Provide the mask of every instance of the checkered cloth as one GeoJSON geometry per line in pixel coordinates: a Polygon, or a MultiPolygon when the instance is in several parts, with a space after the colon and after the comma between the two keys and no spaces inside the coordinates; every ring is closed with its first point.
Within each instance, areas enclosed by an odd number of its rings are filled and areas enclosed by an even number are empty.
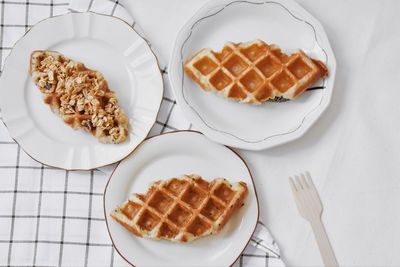
{"type": "MultiPolygon", "coordinates": [[[[115,165],[108,166],[90,171],[66,171],[45,166],[31,159],[10,137],[2,121],[0,115],[0,266],[128,266],[113,248],[106,227],[103,214],[102,196],[105,185],[115,165]]],[[[0,57],[1,67],[14,44],[32,25],[45,18],[69,12],[93,11],[118,17],[135,27],[136,31],[143,33],[125,8],[117,0],[74,0],[70,3],[66,0],[37,0],[33,1],[7,0],[0,2],[0,57]]],[[[280,259],[279,250],[267,229],[260,222],[255,233],[244,253],[234,266],[285,266],[280,259]]],[[[181,116],[167,81],[166,61],[160,59],[166,88],[160,112],[156,124],[152,129],[150,135],[178,129],[188,129],[192,126],[181,116]]]]}

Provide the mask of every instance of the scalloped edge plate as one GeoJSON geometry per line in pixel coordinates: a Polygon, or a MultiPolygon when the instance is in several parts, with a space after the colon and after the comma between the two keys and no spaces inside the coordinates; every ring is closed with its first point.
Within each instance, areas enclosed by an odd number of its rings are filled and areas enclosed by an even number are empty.
{"type": "Polygon", "coordinates": [[[33,26],[16,44],[6,60],[3,72],[0,81],[0,101],[3,118],[12,138],[21,146],[26,153],[36,160],[46,165],[71,170],[82,170],[91,169],[117,162],[128,155],[145,139],[156,120],[163,96],[163,82],[157,60],[147,43],[132,27],[122,20],[111,16],[89,12],[84,13],[71,13],[46,19],[33,26]],[[111,89],[116,92],[120,104],[127,114],[129,121],[129,137],[125,142],[118,144],[102,144],[94,137],[82,130],[75,130],[65,124],[59,116],[53,113],[43,101],[43,97],[32,81],[28,73],[30,55],[32,50],[47,49],[57,51],[72,59],[83,62],[87,67],[101,72],[105,77],[111,89]]]}
{"type": "Polygon", "coordinates": [[[309,13],[293,0],[277,0],[273,1],[253,0],[246,1],[238,0],[214,0],[206,3],[182,28],[178,34],[174,46],[169,65],[169,79],[175,95],[177,102],[189,121],[193,123],[195,129],[202,131],[205,135],[214,141],[226,145],[249,150],[262,150],[286,143],[302,137],[306,132],[328,107],[333,92],[336,69],[336,61],[328,39],[322,25],[309,13]],[[226,41],[245,42],[260,38],[269,43],[276,43],[287,53],[299,48],[314,57],[321,60],[327,64],[330,75],[320,83],[321,87],[325,89],[306,92],[296,100],[282,103],[267,103],[257,106],[246,105],[229,100],[210,92],[205,92],[184,73],[183,69],[184,61],[201,48],[209,47],[218,52],[226,41]]]}

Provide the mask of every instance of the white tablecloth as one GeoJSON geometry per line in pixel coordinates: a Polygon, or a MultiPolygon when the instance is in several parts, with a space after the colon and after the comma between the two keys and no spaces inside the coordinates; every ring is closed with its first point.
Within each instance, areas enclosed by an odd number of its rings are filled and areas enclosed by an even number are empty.
{"type": "MultiPolygon", "coordinates": [[[[43,165],[31,159],[9,135],[0,113],[0,266],[125,266],[129,265],[114,251],[106,229],[102,205],[102,196],[106,182],[116,164],[89,171],[67,171],[43,165]]],[[[120,18],[124,20],[143,36],[146,36],[135,19],[118,0],[38,0],[34,1],[15,0],[0,2],[0,62],[4,63],[14,44],[22,35],[40,20],[70,12],[82,12],[91,11],[120,18]]],[[[278,246],[266,227],[259,221],[254,234],[242,254],[233,266],[285,266],[280,256],[278,246]]],[[[157,121],[151,131],[150,136],[173,130],[191,128],[191,124],[185,119],[179,110],[168,85],[167,74],[164,65],[167,60],[159,56],[160,61],[165,61],[161,66],[166,88],[157,121]]],[[[11,87],[0,90],[16,90],[11,87]]],[[[150,47],[152,42],[148,40],[150,47]]]]}
{"type": "MultiPolygon", "coordinates": [[[[325,211],[323,217],[331,242],[341,266],[400,266],[400,255],[398,251],[400,244],[400,181],[398,173],[400,166],[400,142],[398,137],[400,108],[395,98],[400,95],[399,54],[397,50],[400,45],[399,29],[400,21],[400,1],[383,1],[347,0],[333,1],[297,0],[323,24],[330,40],[338,63],[336,85],[331,105],[327,111],[303,138],[286,145],[260,152],[238,151],[248,162],[256,181],[261,207],[261,220],[266,223],[280,246],[282,256],[290,266],[318,266],[322,264],[317,247],[308,224],[298,214],[287,181],[287,176],[307,170],[311,172],[324,204],[325,211]]],[[[162,68],[164,67],[171,51],[174,38],[180,27],[206,0],[124,0],[160,56],[162,68]]],[[[101,198],[102,186],[108,177],[102,172],[94,171],[95,179],[69,179],[68,190],[73,184],[94,181],[100,185],[93,184],[93,198],[101,198]]],[[[19,162],[33,167],[38,172],[53,172],[22,156],[19,162]]],[[[13,253],[26,254],[27,246],[34,247],[34,243],[28,245],[15,243],[13,253]]],[[[46,186],[63,188],[64,177],[59,176],[46,186]]],[[[176,107],[167,120],[178,128],[183,127],[175,120],[174,113],[180,111],[176,107]]],[[[63,258],[73,260],[80,257],[72,249],[68,255],[66,251],[63,258]]],[[[24,33],[34,19],[27,17],[26,23],[17,29],[24,33]]],[[[26,5],[12,5],[14,12],[25,12],[26,5]]],[[[57,243],[55,249],[46,255],[49,260],[60,251],[57,243]]],[[[160,121],[155,128],[156,132],[164,131],[165,125],[160,121]]],[[[83,219],[84,226],[94,228],[98,221],[90,223],[83,219]]],[[[93,214],[101,216],[101,206],[93,208],[93,214]]],[[[30,185],[31,179],[19,180],[21,186],[30,185]]],[[[3,197],[0,210],[7,208],[7,198],[3,197]]],[[[8,251],[8,243],[1,243],[0,251],[8,251]]],[[[40,0],[29,6],[31,11],[39,7],[40,0]]],[[[62,4],[49,9],[49,15],[61,8],[62,4]]],[[[3,50],[11,50],[11,43],[3,43],[3,50]]],[[[12,154],[2,159],[2,163],[7,164],[6,159],[15,160],[12,154]]],[[[111,252],[110,244],[97,248],[111,252]]],[[[0,226],[4,228],[9,224],[1,224],[9,219],[0,218],[0,226]]],[[[19,229],[23,232],[28,230],[23,223],[19,229]]],[[[12,16],[11,8],[2,15],[12,16]]],[[[162,109],[169,110],[167,99],[162,109]]],[[[17,17],[8,17],[11,24],[17,17]]],[[[0,252],[0,259],[9,257],[0,252]]],[[[3,31],[9,31],[7,24],[3,31]]],[[[10,167],[16,163],[10,160],[10,167]]],[[[20,174],[27,171],[20,168],[20,174]]],[[[77,245],[72,240],[70,246],[77,245]]]]}
{"type": "MultiPolygon", "coordinates": [[[[400,44],[400,1],[380,1],[346,0],[334,1],[298,0],[300,4],[321,21],[331,42],[338,64],[336,82],[332,102],[328,110],[303,138],[286,145],[260,152],[238,151],[248,162],[256,180],[261,206],[261,218],[268,226],[280,246],[282,255],[288,265],[305,266],[318,266],[322,264],[309,224],[299,216],[288,185],[287,176],[307,170],[311,172],[324,204],[323,220],[339,263],[343,266],[400,266],[400,260],[400,191],[400,138],[398,134],[400,127],[400,105],[396,102],[400,95],[400,55],[398,51],[400,44]]],[[[206,0],[156,0],[136,1],[124,0],[163,58],[168,58],[175,36],[179,28],[206,0]],[[164,19],[162,24],[154,23],[155,16],[164,19]]]]}

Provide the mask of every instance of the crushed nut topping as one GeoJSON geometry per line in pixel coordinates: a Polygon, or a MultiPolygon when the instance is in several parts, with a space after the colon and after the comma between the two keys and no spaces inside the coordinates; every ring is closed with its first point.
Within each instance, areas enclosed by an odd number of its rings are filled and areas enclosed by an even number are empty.
{"type": "Polygon", "coordinates": [[[123,141],[127,138],[128,130],[128,121],[126,116],[119,106],[115,93],[110,90],[106,81],[101,73],[86,68],[84,64],[71,60],[56,52],[48,51],[34,51],[31,57],[31,76],[41,92],[45,94],[45,102],[49,104],[64,120],[74,128],[83,128],[99,138],[101,142],[111,143],[118,143],[123,141]]]}

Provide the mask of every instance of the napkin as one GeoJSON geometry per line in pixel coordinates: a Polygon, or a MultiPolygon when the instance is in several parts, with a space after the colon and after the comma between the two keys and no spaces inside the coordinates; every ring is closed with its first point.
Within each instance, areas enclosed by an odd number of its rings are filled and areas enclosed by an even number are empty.
{"type": "MultiPolygon", "coordinates": [[[[102,204],[102,196],[105,185],[115,165],[106,166],[92,171],[65,171],[45,166],[33,160],[13,141],[1,119],[0,113],[0,201],[0,260],[0,266],[128,266],[113,248],[105,226],[102,204]]],[[[31,26],[45,18],[71,12],[91,11],[118,17],[133,26],[135,30],[145,38],[145,35],[131,15],[118,0],[38,0],[34,2],[16,0],[1,2],[0,60],[2,64],[15,43],[31,26]]],[[[279,248],[266,227],[260,221],[254,234],[244,252],[234,266],[284,266],[280,256],[279,248]]],[[[191,124],[184,119],[169,87],[166,68],[167,60],[160,59],[166,88],[160,112],[155,125],[152,129],[150,135],[178,129],[191,129],[191,124]]],[[[152,40],[147,40],[150,46],[152,40]]]]}

